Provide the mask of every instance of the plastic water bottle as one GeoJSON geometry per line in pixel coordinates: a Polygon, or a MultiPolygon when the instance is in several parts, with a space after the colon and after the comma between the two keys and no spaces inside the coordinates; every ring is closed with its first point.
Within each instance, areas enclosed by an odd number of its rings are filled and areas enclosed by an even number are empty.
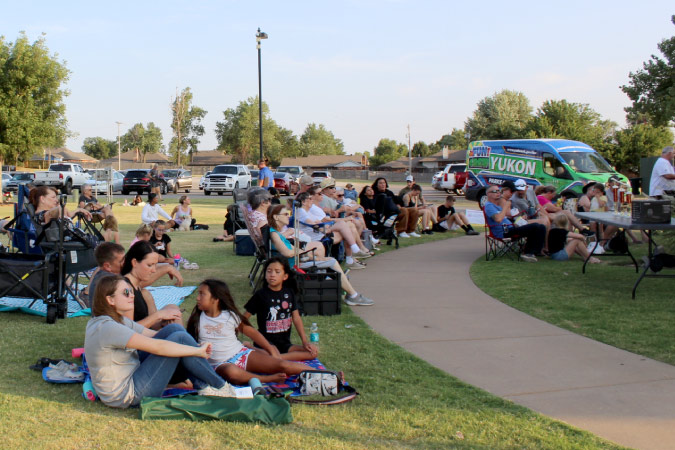
{"type": "Polygon", "coordinates": [[[175,270],[180,270],[180,266],[181,258],[179,254],[176,254],[174,257],[174,267],[177,269],[175,270]]]}
{"type": "Polygon", "coordinates": [[[88,400],[91,401],[95,401],[99,398],[98,397],[91,381],[91,377],[87,376],[83,384],[83,397],[88,400]]]}
{"type": "Polygon", "coordinates": [[[312,323],[311,327],[310,328],[310,343],[315,345],[318,346],[320,340],[319,331],[318,327],[316,323],[312,323]]]}

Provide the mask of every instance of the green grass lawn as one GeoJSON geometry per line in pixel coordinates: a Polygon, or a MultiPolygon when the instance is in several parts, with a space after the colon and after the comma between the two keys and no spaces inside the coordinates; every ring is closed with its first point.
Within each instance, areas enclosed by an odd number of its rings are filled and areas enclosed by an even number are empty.
{"type": "MultiPolygon", "coordinates": [[[[424,362],[381,337],[344,306],[341,316],[305,318],[306,328],[312,320],[318,323],[321,333],[320,358],[328,368],[344,371],[348,379],[362,394],[350,404],[332,407],[293,406],[294,423],[286,426],[266,426],[231,422],[139,421],[137,409],[117,410],[81,398],[81,385],[57,385],[44,382],[39,373],[28,369],[39,357],[70,358],[70,349],[82,346],[87,318],[58,320],[55,325],[46,325],[44,318],[18,313],[0,313],[0,351],[4,360],[0,370],[0,432],[3,437],[2,448],[98,448],[147,447],[168,449],[223,448],[269,449],[291,448],[380,449],[403,448],[618,448],[594,436],[543,416],[465,384],[424,362]]],[[[211,230],[171,234],[174,250],[200,265],[200,271],[182,271],[187,285],[195,285],[206,277],[219,277],[229,283],[241,306],[251,295],[246,278],[253,258],[234,256],[231,243],[213,243],[210,239],[221,232],[226,198],[196,197],[193,206],[198,222],[210,224],[211,230]]],[[[120,219],[123,245],[127,246],[140,219],[140,208],[115,206],[115,212],[120,219]]],[[[451,232],[415,240],[420,242],[451,237],[451,232]]],[[[189,312],[195,305],[194,294],[182,304],[189,312]]],[[[402,246],[413,245],[411,239],[401,242],[402,246]]]]}
{"type": "MultiPolygon", "coordinates": [[[[542,258],[535,264],[524,264],[503,259],[487,262],[483,259],[476,260],[471,269],[471,275],[475,283],[486,293],[521,311],[566,329],[602,342],[668,363],[675,364],[675,341],[673,337],[673,324],[675,320],[675,304],[672,293],[675,280],[667,279],[645,278],[638,287],[635,301],[631,299],[631,292],[638,275],[628,257],[603,258],[606,263],[587,266],[586,275],[581,273],[582,261],[576,256],[572,261],[560,262],[542,258]]],[[[673,251],[673,235],[659,233],[654,235],[656,242],[673,251]]],[[[646,254],[646,245],[631,245],[631,249],[641,265],[640,257],[646,254]]],[[[665,269],[662,273],[673,273],[672,269],[665,269]]]]}

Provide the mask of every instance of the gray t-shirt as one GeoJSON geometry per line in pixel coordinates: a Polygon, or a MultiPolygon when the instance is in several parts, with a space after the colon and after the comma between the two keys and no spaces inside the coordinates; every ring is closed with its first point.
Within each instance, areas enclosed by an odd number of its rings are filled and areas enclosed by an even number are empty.
{"type": "Polygon", "coordinates": [[[86,328],[85,339],[85,353],[91,376],[93,386],[104,404],[113,407],[125,408],[131,406],[134,396],[133,374],[140,365],[139,358],[136,350],[126,348],[127,343],[134,333],[142,333],[145,328],[125,317],[123,319],[123,323],[118,323],[109,316],[98,316],[89,320],[86,328]]]}
{"type": "Polygon", "coordinates": [[[93,305],[93,301],[95,297],[95,289],[98,282],[103,278],[107,276],[115,276],[116,274],[103,270],[98,270],[95,274],[90,281],[88,288],[88,292],[89,306],[93,305]]]}
{"type": "Polygon", "coordinates": [[[527,210],[530,205],[527,199],[518,197],[517,195],[513,195],[511,198],[511,204],[512,208],[514,208],[518,209],[519,213],[521,213],[527,210]]]}

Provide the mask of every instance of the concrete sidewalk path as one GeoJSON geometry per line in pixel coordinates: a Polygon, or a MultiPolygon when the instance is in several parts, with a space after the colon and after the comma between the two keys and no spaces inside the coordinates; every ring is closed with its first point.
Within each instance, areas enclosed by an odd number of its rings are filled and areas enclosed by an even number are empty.
{"type": "Polygon", "coordinates": [[[369,259],[367,270],[350,272],[350,278],[359,291],[377,302],[374,306],[352,308],[377,332],[435,366],[472,385],[622,445],[643,449],[675,449],[675,367],[585,338],[522,313],[488,296],[475,286],[469,275],[469,267],[474,260],[484,254],[483,236],[467,236],[404,248],[369,259]]]}

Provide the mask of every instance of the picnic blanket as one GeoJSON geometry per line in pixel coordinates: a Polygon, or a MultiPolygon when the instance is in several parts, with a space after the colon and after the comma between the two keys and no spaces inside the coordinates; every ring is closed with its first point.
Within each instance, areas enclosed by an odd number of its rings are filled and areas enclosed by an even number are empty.
{"type": "MultiPolygon", "coordinates": [[[[196,289],[196,286],[185,286],[181,287],[171,286],[159,286],[146,288],[153,294],[158,310],[170,304],[180,305],[184,300],[188,296],[196,289]]],[[[2,297],[0,300],[0,311],[10,311],[19,310],[26,313],[46,317],[46,304],[41,300],[36,301],[31,305],[34,299],[29,298],[7,297],[2,297]]],[[[83,309],[69,294],[67,302],[68,304],[67,317],[91,316],[91,308],[83,309]]]]}
{"type": "MultiPolygon", "coordinates": [[[[267,386],[279,389],[281,391],[285,394],[288,394],[292,397],[301,396],[299,385],[297,382],[297,374],[286,379],[285,383],[263,383],[263,386],[267,386]]],[[[162,397],[167,398],[196,392],[195,390],[171,388],[164,391],[162,397]]],[[[301,361],[316,370],[326,370],[326,367],[316,358],[311,360],[301,361]]],[[[242,387],[242,386],[233,385],[235,388],[242,387]]]]}

